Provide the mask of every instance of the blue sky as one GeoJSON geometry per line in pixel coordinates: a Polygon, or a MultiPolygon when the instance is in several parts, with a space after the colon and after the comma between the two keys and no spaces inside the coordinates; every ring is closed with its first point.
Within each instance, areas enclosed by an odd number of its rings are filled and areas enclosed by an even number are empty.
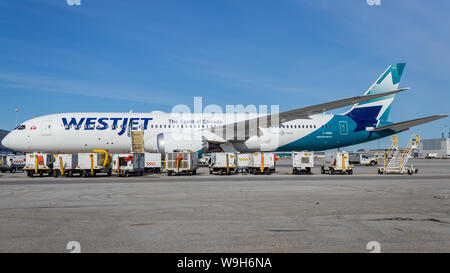
{"type": "MultiPolygon", "coordinates": [[[[192,105],[194,96],[203,96],[203,104],[279,104],[282,111],[361,94],[390,63],[407,62],[400,87],[411,87],[411,91],[398,95],[391,111],[390,120],[396,122],[424,116],[449,112],[450,60],[450,21],[448,17],[450,0],[381,0],[382,6],[368,6],[365,0],[295,0],[277,1],[251,0],[143,1],[81,0],[81,6],[68,6],[65,0],[28,0],[14,1],[0,0],[0,128],[9,130],[15,127],[15,109],[19,107],[19,122],[35,116],[60,112],[106,111],[111,112],[127,111],[146,112],[154,110],[170,111],[173,105],[182,103],[192,105]]],[[[402,133],[400,140],[405,142],[411,133],[417,133],[426,138],[440,137],[444,130],[448,136],[450,120],[446,118],[402,133]]],[[[375,148],[380,144],[376,141],[363,146],[375,148]]],[[[382,146],[388,143],[387,139],[380,142],[382,146]]]]}

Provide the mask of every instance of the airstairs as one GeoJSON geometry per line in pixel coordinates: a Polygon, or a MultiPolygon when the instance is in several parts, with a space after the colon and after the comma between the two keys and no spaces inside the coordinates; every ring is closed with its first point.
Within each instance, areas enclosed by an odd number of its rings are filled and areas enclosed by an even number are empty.
{"type": "Polygon", "coordinates": [[[405,167],[413,151],[417,149],[420,142],[420,138],[419,135],[412,135],[408,144],[407,148],[399,148],[398,143],[398,139],[397,135],[392,135],[392,142],[390,147],[387,151],[384,156],[384,162],[383,166],[378,169],[378,174],[400,174],[407,173],[411,175],[419,171],[411,165],[411,167],[405,167]]]}

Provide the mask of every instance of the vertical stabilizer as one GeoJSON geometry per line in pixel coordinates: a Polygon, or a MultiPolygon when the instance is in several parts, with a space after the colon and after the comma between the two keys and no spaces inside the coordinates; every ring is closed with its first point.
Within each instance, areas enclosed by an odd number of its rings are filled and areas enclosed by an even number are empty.
{"type": "MultiPolygon", "coordinates": [[[[355,104],[349,111],[344,113],[354,119],[359,124],[366,126],[376,126],[380,120],[386,121],[388,117],[392,103],[394,99],[395,95],[391,95],[355,104]]],[[[390,65],[363,95],[376,94],[396,90],[398,89],[401,77],[406,63],[397,63],[399,64],[390,65]]],[[[363,130],[363,128],[359,128],[356,130],[363,130]]]]}

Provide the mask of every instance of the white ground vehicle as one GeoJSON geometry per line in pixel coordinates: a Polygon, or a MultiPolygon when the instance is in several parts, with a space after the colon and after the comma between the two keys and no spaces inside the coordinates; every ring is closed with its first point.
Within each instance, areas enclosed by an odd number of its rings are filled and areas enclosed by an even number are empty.
{"type": "Polygon", "coordinates": [[[147,172],[151,172],[158,173],[161,171],[162,163],[162,157],[161,153],[145,153],[145,171],[147,172]]]}
{"type": "Polygon", "coordinates": [[[427,153],[425,157],[427,159],[434,159],[439,158],[439,154],[437,153],[427,153]]]}
{"type": "Polygon", "coordinates": [[[295,150],[292,154],[293,174],[312,174],[311,170],[314,166],[314,153],[305,151],[299,152],[295,152],[295,150]]]}
{"type": "Polygon", "coordinates": [[[80,171],[83,177],[94,176],[98,173],[106,173],[109,177],[112,171],[111,164],[112,157],[108,153],[107,151],[103,150],[95,150],[91,153],[78,153],[78,165],[76,170],[80,171]]]}
{"type": "Polygon", "coordinates": [[[358,153],[350,153],[349,156],[349,162],[352,164],[357,164],[369,166],[376,166],[378,163],[378,159],[376,156],[366,153],[362,153],[356,152],[358,153]]]}
{"type": "Polygon", "coordinates": [[[25,167],[26,160],[26,156],[24,155],[20,155],[10,154],[8,155],[1,155],[0,158],[0,171],[3,173],[7,171],[11,172],[9,173],[14,173],[18,171],[22,171],[23,167],[25,167]]]}
{"type": "Polygon", "coordinates": [[[349,156],[348,152],[343,151],[339,151],[337,152],[326,152],[325,154],[324,161],[324,165],[321,166],[321,173],[323,174],[327,173],[332,174],[353,174],[353,165],[350,165],[349,160],[349,156]]]}
{"type": "Polygon", "coordinates": [[[54,154],[53,157],[53,168],[52,173],[54,177],[56,177],[60,175],[66,175],[70,177],[72,177],[74,173],[79,173],[79,171],[75,169],[78,165],[78,154],[54,154]]]}
{"type": "Polygon", "coordinates": [[[376,166],[378,163],[378,158],[376,156],[365,154],[361,154],[360,157],[360,163],[358,164],[369,166],[376,166]]]}
{"type": "Polygon", "coordinates": [[[275,166],[276,156],[274,153],[260,152],[256,152],[251,154],[250,161],[249,169],[250,173],[255,174],[265,174],[270,175],[270,174],[275,172],[275,166]]]}
{"type": "Polygon", "coordinates": [[[145,162],[145,153],[127,153],[125,154],[115,154],[113,157],[112,167],[116,172],[118,176],[125,176],[127,177],[131,175],[138,175],[143,176],[145,169],[144,170],[145,162]]]}
{"type": "Polygon", "coordinates": [[[165,160],[165,167],[168,176],[175,174],[186,174],[191,175],[191,174],[195,175],[198,168],[198,153],[191,151],[176,151],[174,152],[166,153],[165,160]]]}
{"type": "Polygon", "coordinates": [[[221,153],[212,153],[211,156],[211,162],[209,168],[210,174],[218,174],[220,175],[225,174],[230,175],[228,174],[236,173],[236,153],[223,152],[221,153]]]}
{"type": "Polygon", "coordinates": [[[248,173],[252,154],[250,153],[239,153],[236,155],[237,159],[237,172],[240,173],[248,173]]]}
{"type": "Polygon", "coordinates": [[[50,175],[53,166],[51,154],[45,153],[27,153],[26,156],[26,163],[24,168],[22,169],[27,172],[27,176],[32,177],[35,175],[44,176],[42,175],[46,174],[50,175]]]}

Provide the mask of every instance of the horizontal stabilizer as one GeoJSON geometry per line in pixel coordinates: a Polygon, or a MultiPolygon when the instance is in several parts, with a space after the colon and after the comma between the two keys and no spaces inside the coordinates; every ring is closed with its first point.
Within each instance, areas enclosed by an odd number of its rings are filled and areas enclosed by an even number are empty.
{"type": "Polygon", "coordinates": [[[375,128],[370,130],[371,131],[375,131],[391,130],[399,132],[402,131],[406,130],[412,127],[426,123],[443,118],[447,117],[449,116],[445,114],[443,115],[436,115],[417,119],[401,122],[375,128]]]}

